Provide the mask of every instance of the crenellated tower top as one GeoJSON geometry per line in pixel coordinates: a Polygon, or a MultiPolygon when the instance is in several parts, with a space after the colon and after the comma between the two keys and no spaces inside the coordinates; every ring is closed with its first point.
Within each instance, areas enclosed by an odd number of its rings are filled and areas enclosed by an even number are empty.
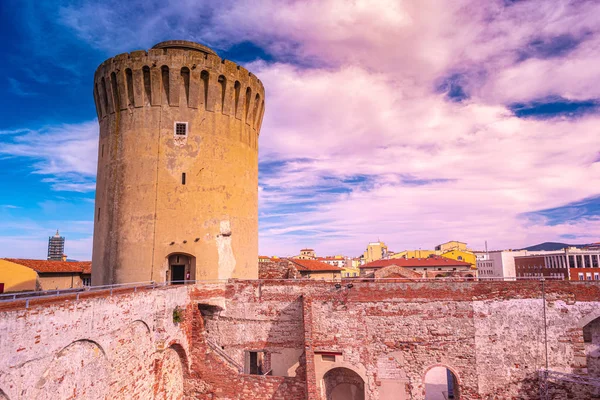
{"type": "Polygon", "coordinates": [[[174,49],[193,50],[202,52],[206,54],[218,55],[213,50],[208,47],[201,44],[189,41],[181,40],[171,40],[169,41],[164,41],[157,44],[152,47],[152,49],[174,49]]]}
{"type": "Polygon", "coordinates": [[[264,111],[264,88],[262,82],[253,74],[244,68],[230,61],[221,58],[211,49],[201,44],[182,40],[172,40],[158,43],[147,51],[143,50],[120,54],[103,62],[96,71],[94,79],[94,96],[99,121],[119,110],[134,108],[162,106],[200,108],[213,112],[219,112],[246,122],[258,135],[264,111]]]}

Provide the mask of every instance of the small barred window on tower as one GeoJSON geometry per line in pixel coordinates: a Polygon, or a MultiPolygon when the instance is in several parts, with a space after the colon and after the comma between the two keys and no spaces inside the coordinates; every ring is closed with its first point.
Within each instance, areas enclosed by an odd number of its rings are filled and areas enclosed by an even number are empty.
{"type": "Polygon", "coordinates": [[[176,122],[175,125],[175,135],[178,136],[186,136],[187,134],[187,129],[188,123],[186,122],[176,122]]]}

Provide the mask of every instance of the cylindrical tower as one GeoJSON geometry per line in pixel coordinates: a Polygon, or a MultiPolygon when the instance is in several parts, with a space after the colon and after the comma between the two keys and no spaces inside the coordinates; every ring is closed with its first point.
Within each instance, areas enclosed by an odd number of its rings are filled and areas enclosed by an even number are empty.
{"type": "Polygon", "coordinates": [[[94,95],[100,128],[92,268],[92,285],[149,281],[175,281],[197,279],[257,278],[258,241],[258,137],[264,111],[264,87],[256,76],[232,62],[220,59],[215,52],[200,44],[184,41],[167,41],[155,45],[151,50],[126,53],[107,60],[98,67],[94,80],[94,95]]]}

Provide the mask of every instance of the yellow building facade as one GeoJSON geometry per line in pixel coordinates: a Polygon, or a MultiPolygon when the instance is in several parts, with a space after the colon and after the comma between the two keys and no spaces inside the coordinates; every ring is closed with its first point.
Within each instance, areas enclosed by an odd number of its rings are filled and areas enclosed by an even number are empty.
{"type": "Polygon", "coordinates": [[[387,257],[388,247],[383,242],[379,241],[377,242],[372,242],[368,244],[367,248],[364,253],[364,259],[366,263],[374,261],[387,257]]]}
{"type": "Polygon", "coordinates": [[[440,252],[443,253],[453,250],[467,251],[467,244],[463,242],[457,241],[450,241],[439,245],[435,247],[435,250],[440,252]]]}
{"type": "Polygon", "coordinates": [[[471,264],[471,268],[474,269],[476,268],[476,258],[475,254],[469,251],[455,250],[451,250],[441,254],[439,254],[443,257],[459,261],[467,262],[467,263],[471,264]]]}
{"type": "Polygon", "coordinates": [[[0,259],[0,283],[4,283],[4,292],[35,291],[38,284],[38,276],[37,272],[30,268],[2,259],[0,259]]]}
{"type": "Polygon", "coordinates": [[[393,259],[407,258],[405,259],[418,258],[427,258],[433,256],[440,256],[458,261],[462,261],[471,264],[472,268],[476,268],[476,257],[474,253],[467,249],[467,243],[456,241],[449,241],[435,247],[435,250],[407,250],[395,253],[389,257],[393,259]]]}
{"type": "Polygon", "coordinates": [[[420,250],[407,250],[395,253],[395,254],[390,257],[390,258],[394,259],[405,258],[409,259],[412,258],[427,258],[432,255],[437,255],[436,251],[432,250],[422,250],[418,249],[420,250]]]}

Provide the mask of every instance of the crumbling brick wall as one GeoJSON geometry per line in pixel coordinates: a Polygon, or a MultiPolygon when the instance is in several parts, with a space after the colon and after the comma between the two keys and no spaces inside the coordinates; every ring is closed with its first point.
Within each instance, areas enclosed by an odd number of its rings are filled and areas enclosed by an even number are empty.
{"type": "MultiPolygon", "coordinates": [[[[347,368],[362,377],[366,400],[424,399],[426,373],[435,366],[445,366],[455,374],[461,399],[513,398],[538,399],[540,391],[539,370],[545,367],[547,346],[549,369],[585,375],[587,371],[586,348],[583,337],[583,327],[600,316],[600,285],[593,282],[546,282],[544,287],[538,282],[353,281],[353,285],[305,280],[268,280],[201,284],[95,297],[77,301],[73,297],[31,302],[27,310],[18,302],[0,312],[0,393],[11,400],[48,397],[123,398],[256,399],[325,400],[324,376],[334,368],[347,368]],[[277,368],[281,376],[244,374],[247,351],[267,351],[266,369],[277,368]],[[183,322],[173,322],[173,308],[181,306],[183,322]],[[324,359],[322,354],[334,354],[334,359],[324,359]]],[[[549,386],[552,398],[589,399],[593,391],[555,381],[549,386]]]]}
{"type": "Polygon", "coordinates": [[[300,274],[296,268],[293,263],[285,259],[282,259],[278,261],[264,261],[259,263],[259,279],[295,279],[300,278],[300,274]]]}

